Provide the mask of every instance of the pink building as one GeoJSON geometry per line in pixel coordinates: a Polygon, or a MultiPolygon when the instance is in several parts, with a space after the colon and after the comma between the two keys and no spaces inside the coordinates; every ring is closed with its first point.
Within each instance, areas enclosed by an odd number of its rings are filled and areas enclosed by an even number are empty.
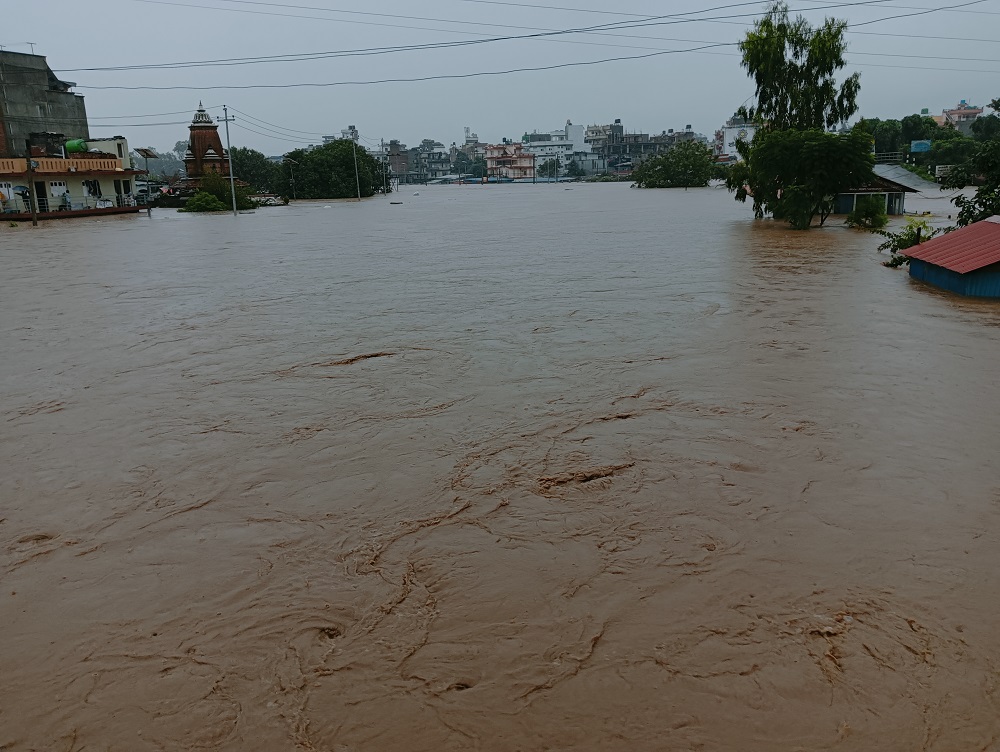
{"type": "Polygon", "coordinates": [[[524,150],[523,144],[518,142],[486,146],[485,158],[487,165],[487,177],[498,179],[511,179],[516,180],[533,179],[535,175],[535,156],[524,150]]]}

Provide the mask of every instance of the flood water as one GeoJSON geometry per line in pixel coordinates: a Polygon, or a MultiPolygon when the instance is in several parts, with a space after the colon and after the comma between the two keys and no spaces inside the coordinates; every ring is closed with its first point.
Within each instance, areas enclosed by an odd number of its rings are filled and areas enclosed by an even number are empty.
{"type": "Polygon", "coordinates": [[[753,217],[723,190],[643,191],[615,185],[423,187],[360,203],[303,204],[240,216],[145,215],[0,228],[0,635],[0,749],[132,752],[163,750],[996,750],[1000,737],[1000,532],[1000,304],[957,299],[880,266],[876,238],[837,226],[801,234],[753,217]]]}

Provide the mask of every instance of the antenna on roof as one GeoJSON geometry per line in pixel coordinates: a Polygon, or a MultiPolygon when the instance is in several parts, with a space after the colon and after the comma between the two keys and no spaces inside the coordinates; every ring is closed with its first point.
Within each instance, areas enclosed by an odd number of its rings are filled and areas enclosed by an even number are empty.
{"type": "Polygon", "coordinates": [[[31,49],[31,54],[34,55],[34,47],[36,43],[32,42],[24,42],[24,44],[28,44],[31,49]]]}

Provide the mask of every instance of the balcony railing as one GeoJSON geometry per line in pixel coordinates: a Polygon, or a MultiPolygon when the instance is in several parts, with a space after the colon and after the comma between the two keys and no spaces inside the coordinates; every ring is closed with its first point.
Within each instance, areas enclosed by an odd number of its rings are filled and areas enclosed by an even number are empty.
{"type": "MultiPolygon", "coordinates": [[[[98,172],[114,172],[123,170],[122,161],[116,158],[86,159],[35,158],[35,172],[42,174],[54,174],[98,172]]],[[[0,159],[0,174],[24,174],[27,170],[27,164],[25,159],[6,159],[0,159]]]]}
{"type": "MultiPolygon", "coordinates": [[[[71,197],[67,196],[57,197],[48,196],[36,198],[37,212],[44,213],[58,211],[77,211],[89,209],[133,207],[137,205],[136,199],[128,195],[117,195],[104,197],[71,197]]],[[[5,201],[0,201],[0,214],[7,213],[31,213],[31,207],[27,198],[21,194],[17,194],[5,201]]]]}

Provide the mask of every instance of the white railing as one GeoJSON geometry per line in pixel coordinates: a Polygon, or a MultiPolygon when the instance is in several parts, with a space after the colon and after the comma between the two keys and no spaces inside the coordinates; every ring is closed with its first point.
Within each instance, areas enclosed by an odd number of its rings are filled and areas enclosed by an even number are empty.
{"type": "MultiPolygon", "coordinates": [[[[43,213],[61,211],[76,211],[94,209],[132,207],[137,205],[135,198],[131,196],[120,195],[107,197],[95,197],[91,196],[81,197],[62,196],[58,197],[42,197],[36,199],[37,212],[43,213]]],[[[29,201],[20,194],[15,194],[12,198],[0,202],[0,214],[11,213],[31,213],[31,207],[29,201]]]]}

